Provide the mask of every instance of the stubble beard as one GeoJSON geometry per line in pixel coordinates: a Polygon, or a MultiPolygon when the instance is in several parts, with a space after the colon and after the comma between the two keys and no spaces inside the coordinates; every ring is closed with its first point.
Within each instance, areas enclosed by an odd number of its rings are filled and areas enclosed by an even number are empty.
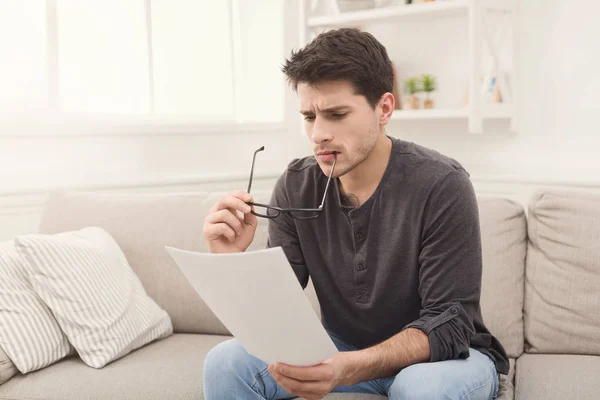
{"type": "Polygon", "coordinates": [[[351,161],[350,165],[339,171],[336,165],[336,171],[334,171],[334,177],[339,177],[344,175],[356,168],[366,160],[373,150],[377,142],[378,137],[379,133],[377,127],[372,127],[369,134],[359,145],[357,149],[355,159],[351,161]]]}

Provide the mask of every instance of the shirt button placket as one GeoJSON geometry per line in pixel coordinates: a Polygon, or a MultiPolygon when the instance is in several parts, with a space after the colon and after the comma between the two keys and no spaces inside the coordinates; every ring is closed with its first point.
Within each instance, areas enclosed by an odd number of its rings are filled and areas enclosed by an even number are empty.
{"type": "Polygon", "coordinates": [[[365,273],[366,267],[365,263],[366,253],[366,249],[365,236],[358,225],[362,225],[361,223],[355,224],[353,223],[354,236],[355,250],[354,258],[355,264],[355,284],[356,296],[355,301],[358,303],[367,303],[368,299],[368,290],[366,286],[366,277],[365,273]]]}

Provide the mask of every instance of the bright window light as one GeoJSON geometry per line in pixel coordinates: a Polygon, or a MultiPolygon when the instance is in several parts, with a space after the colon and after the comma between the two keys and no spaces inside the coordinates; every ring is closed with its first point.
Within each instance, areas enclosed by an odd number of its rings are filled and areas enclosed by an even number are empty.
{"type": "Polygon", "coordinates": [[[15,114],[28,122],[50,120],[76,124],[101,120],[110,124],[131,123],[215,124],[282,123],[284,114],[285,80],[280,69],[284,58],[284,2],[280,0],[101,0],[0,0],[0,126],[15,114]]]}
{"type": "Polygon", "coordinates": [[[155,0],[151,2],[152,16],[152,41],[154,68],[154,85],[155,113],[160,114],[176,115],[181,114],[195,115],[211,120],[234,120],[232,44],[229,1],[199,0],[155,0]]]}
{"type": "Polygon", "coordinates": [[[46,54],[46,12],[45,3],[38,0],[0,1],[0,114],[7,114],[41,112],[47,108],[47,77],[46,54]]]}
{"type": "Polygon", "coordinates": [[[58,61],[60,109],[66,112],[89,112],[131,114],[147,114],[149,110],[149,75],[144,0],[113,0],[89,1],[57,0],[58,32],[58,61]]]}

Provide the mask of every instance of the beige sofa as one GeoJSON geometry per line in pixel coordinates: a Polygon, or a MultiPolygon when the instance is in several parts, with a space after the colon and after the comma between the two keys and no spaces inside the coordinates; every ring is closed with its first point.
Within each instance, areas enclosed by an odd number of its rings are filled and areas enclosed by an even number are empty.
{"type": "MultiPolygon", "coordinates": [[[[485,322],[503,344],[511,359],[511,374],[501,379],[500,399],[598,399],[600,395],[600,197],[584,194],[540,192],[530,200],[528,217],[521,205],[502,198],[479,198],[484,256],[482,310],[485,322]]],[[[148,345],[98,370],[86,366],[75,356],[36,372],[15,377],[0,387],[0,399],[48,400],[101,399],[202,399],[202,372],[204,356],[214,345],[230,338],[226,329],[195,293],[164,250],[165,245],[206,252],[202,237],[202,225],[207,211],[219,195],[215,193],[161,194],[100,194],[76,192],[64,192],[51,195],[43,214],[40,231],[46,233],[72,230],[92,225],[101,226],[111,233],[121,246],[148,293],[172,318],[175,334],[168,338],[148,345]]],[[[266,243],[266,223],[262,220],[252,249],[264,248],[266,243]]],[[[356,395],[329,395],[329,399],[381,398],[356,395]]],[[[318,313],[318,302],[310,286],[306,291],[318,313]]],[[[268,200],[268,193],[256,193],[257,200],[268,200]]]]}

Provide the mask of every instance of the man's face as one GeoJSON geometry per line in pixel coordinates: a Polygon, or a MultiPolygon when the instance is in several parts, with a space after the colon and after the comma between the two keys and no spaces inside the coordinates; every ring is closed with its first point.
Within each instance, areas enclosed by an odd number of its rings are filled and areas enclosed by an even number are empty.
{"type": "Polygon", "coordinates": [[[333,152],[337,153],[337,161],[334,176],[339,177],[350,171],[365,160],[375,145],[380,131],[378,112],[380,107],[373,109],[364,96],[355,94],[353,86],[345,81],[333,81],[321,83],[317,86],[312,86],[306,83],[299,83],[297,92],[300,100],[300,111],[304,116],[306,133],[311,142],[315,156],[322,170],[326,175],[330,173],[334,158],[333,152]]]}

